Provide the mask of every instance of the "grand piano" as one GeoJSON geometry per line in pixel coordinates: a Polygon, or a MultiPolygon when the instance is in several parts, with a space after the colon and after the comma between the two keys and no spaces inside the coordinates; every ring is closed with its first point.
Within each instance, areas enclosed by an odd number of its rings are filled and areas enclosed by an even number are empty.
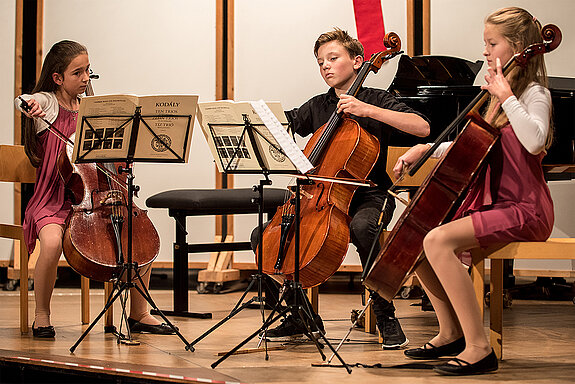
{"type": "MultiPolygon", "coordinates": [[[[393,135],[390,144],[396,146],[411,146],[418,143],[434,141],[437,137],[473,99],[480,91],[480,87],[472,85],[484,62],[480,61],[474,62],[459,58],[444,56],[412,56],[402,55],[399,60],[397,72],[388,90],[400,100],[429,117],[431,132],[428,138],[418,138],[399,132],[393,135]]],[[[575,78],[549,77],[549,84],[554,110],[554,142],[543,162],[547,180],[570,179],[575,178],[575,78]]],[[[459,127],[453,135],[457,134],[463,127],[459,127]]],[[[449,141],[455,138],[449,137],[449,141]]]]}

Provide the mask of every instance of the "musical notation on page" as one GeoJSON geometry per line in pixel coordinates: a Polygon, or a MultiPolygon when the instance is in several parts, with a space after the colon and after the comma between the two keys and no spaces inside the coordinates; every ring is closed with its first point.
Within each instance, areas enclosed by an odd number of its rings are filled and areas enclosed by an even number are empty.
{"type": "Polygon", "coordinates": [[[299,148],[293,139],[291,138],[277,118],[263,100],[253,101],[250,103],[254,109],[286,155],[301,173],[306,173],[315,167],[311,163],[299,148]]]}

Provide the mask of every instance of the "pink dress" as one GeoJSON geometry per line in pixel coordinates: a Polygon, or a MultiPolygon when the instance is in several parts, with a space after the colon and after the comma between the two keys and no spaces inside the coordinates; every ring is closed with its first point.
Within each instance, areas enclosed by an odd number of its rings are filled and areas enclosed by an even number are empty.
{"type": "Polygon", "coordinates": [[[549,190],[544,178],[541,162],[544,156],[544,152],[537,155],[531,155],[521,144],[517,138],[510,124],[501,129],[501,139],[488,156],[487,165],[472,185],[462,205],[457,211],[455,218],[471,215],[476,237],[482,247],[497,243],[506,243],[514,241],[545,241],[549,236],[552,230],[554,221],[553,204],[549,190]]]}
{"type": "MultiPolygon", "coordinates": [[[[39,231],[44,225],[53,223],[64,225],[71,208],[71,201],[65,197],[65,185],[58,172],[58,158],[66,144],[46,129],[38,135],[43,151],[42,161],[36,172],[36,180],[33,195],[26,208],[23,226],[24,234],[29,253],[33,252],[39,231]]],[[[75,132],[77,112],[69,111],[59,106],[58,116],[52,125],[68,137],[75,132]]]]}

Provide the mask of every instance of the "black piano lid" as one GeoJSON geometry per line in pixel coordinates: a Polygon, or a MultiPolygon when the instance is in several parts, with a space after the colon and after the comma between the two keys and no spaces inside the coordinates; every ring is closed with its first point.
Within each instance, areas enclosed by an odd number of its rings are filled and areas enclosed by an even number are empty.
{"type": "Polygon", "coordinates": [[[413,95],[414,93],[423,94],[441,94],[447,88],[453,90],[472,86],[477,75],[483,64],[482,60],[474,62],[456,57],[444,56],[418,56],[410,57],[407,55],[402,55],[399,60],[398,67],[396,74],[388,90],[397,96],[402,96],[413,95]]]}
{"type": "MultiPolygon", "coordinates": [[[[434,141],[438,136],[474,98],[480,91],[480,87],[473,85],[476,76],[483,64],[481,61],[474,62],[456,57],[442,56],[415,56],[401,55],[395,77],[388,89],[390,93],[394,94],[398,99],[417,111],[423,114],[429,119],[431,131],[427,138],[418,138],[396,130],[392,135],[389,144],[396,146],[407,146],[434,141]]],[[[454,132],[448,139],[453,140],[458,132],[454,132]]]]}
{"type": "Polygon", "coordinates": [[[575,78],[560,77],[548,76],[549,88],[554,90],[561,91],[566,91],[575,92],[575,78]]]}
{"type": "MultiPolygon", "coordinates": [[[[553,143],[547,154],[543,160],[543,164],[554,165],[571,165],[575,164],[575,78],[559,77],[552,77],[548,77],[549,85],[553,106],[553,120],[554,138],[553,143]]],[[[549,180],[574,179],[575,175],[572,171],[568,172],[561,174],[548,174],[546,175],[549,180]]]]}

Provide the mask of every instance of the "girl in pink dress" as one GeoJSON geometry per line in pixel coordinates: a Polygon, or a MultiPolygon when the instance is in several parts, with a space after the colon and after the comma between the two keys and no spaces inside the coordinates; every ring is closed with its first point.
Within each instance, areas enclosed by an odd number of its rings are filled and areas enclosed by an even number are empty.
{"type": "MultiPolygon", "coordinates": [[[[496,243],[516,241],[544,241],[550,236],[554,221],[552,200],[543,176],[541,162],[552,139],[551,119],[551,98],[546,86],[546,74],[543,55],[533,57],[525,68],[515,67],[507,77],[503,76],[501,63],[507,63],[514,54],[520,52],[530,44],[542,42],[541,25],[531,14],[521,8],[509,7],[495,12],[486,18],[484,30],[485,55],[489,73],[485,76],[486,84],[482,86],[491,96],[485,115],[488,122],[501,130],[501,138],[489,156],[484,170],[472,186],[453,220],[430,231],[424,239],[423,248],[427,259],[415,270],[434,307],[439,323],[439,333],[421,348],[409,349],[404,352],[408,358],[427,359],[457,354],[452,360],[434,367],[437,373],[449,375],[479,374],[498,370],[498,361],[484,333],[482,320],[469,275],[458,258],[459,252],[496,243]]],[[[417,145],[399,159],[394,169],[397,177],[401,173],[403,166],[412,164],[428,149],[428,145],[417,145]]],[[[451,143],[443,143],[434,155],[440,156],[451,143]]]]}
{"type": "MultiPolygon", "coordinates": [[[[62,252],[62,243],[65,221],[71,209],[71,203],[67,196],[64,183],[58,172],[57,159],[66,144],[47,129],[48,125],[43,119],[49,121],[54,127],[68,137],[75,132],[76,120],[80,102],[79,95],[85,92],[89,79],[89,60],[86,48],[80,44],[72,41],[60,41],[52,47],[45,58],[39,80],[31,95],[20,95],[31,108],[27,113],[22,110],[20,97],[15,99],[15,106],[31,118],[25,123],[24,134],[24,143],[26,152],[31,162],[37,169],[34,193],[26,208],[23,229],[29,253],[34,250],[37,238],[40,242],[40,254],[34,271],[35,319],[32,328],[34,337],[53,338],[56,333],[50,321],[50,302],[55,282],[58,262],[62,252]]],[[[133,287],[131,292],[129,325],[132,332],[145,332],[161,334],[173,333],[172,328],[160,322],[149,314],[146,301],[133,287]]],[[[149,269],[145,271],[141,269],[142,284],[148,286],[150,274],[149,269]]]]}

